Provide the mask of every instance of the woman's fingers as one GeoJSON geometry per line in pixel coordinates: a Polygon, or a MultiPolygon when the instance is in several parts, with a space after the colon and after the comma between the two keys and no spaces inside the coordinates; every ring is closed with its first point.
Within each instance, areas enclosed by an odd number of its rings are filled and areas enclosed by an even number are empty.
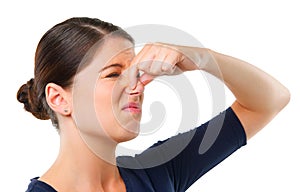
{"type": "Polygon", "coordinates": [[[130,74],[131,82],[131,88],[135,89],[134,88],[137,82],[138,81],[133,79],[137,76],[139,70],[143,71],[144,73],[143,78],[148,79],[151,81],[147,80],[146,84],[153,80],[154,76],[167,75],[172,75],[179,74],[181,70],[178,70],[176,64],[181,61],[179,61],[178,58],[181,58],[180,54],[177,50],[172,48],[169,46],[165,46],[161,44],[147,44],[137,55],[133,60],[132,63],[132,70],[130,74]]]}
{"type": "Polygon", "coordinates": [[[142,76],[141,74],[140,81],[144,86],[151,82],[155,77],[146,73],[145,72],[142,76]]]}
{"type": "Polygon", "coordinates": [[[150,44],[146,44],[138,54],[133,58],[132,62],[133,66],[134,64],[138,64],[141,59],[145,54],[146,52],[147,54],[147,51],[153,46],[150,44]]]}
{"type": "Polygon", "coordinates": [[[137,69],[144,71],[144,72],[154,76],[167,75],[172,75],[172,74],[177,63],[176,58],[179,53],[175,50],[160,44],[153,44],[150,49],[145,50],[142,57],[140,57],[139,62],[137,65],[137,69]]]}
{"type": "Polygon", "coordinates": [[[175,73],[174,73],[177,67],[178,59],[177,60],[178,56],[178,52],[174,51],[173,51],[169,53],[162,64],[161,69],[165,74],[170,75],[175,75],[175,73]]]}
{"type": "Polygon", "coordinates": [[[146,51],[152,47],[150,46],[152,45],[149,44],[145,45],[141,51],[135,56],[131,62],[131,67],[129,69],[129,77],[130,85],[131,89],[134,89],[136,87],[137,81],[137,77],[139,73],[138,65],[140,64],[140,61],[143,56],[148,52],[146,51]]]}

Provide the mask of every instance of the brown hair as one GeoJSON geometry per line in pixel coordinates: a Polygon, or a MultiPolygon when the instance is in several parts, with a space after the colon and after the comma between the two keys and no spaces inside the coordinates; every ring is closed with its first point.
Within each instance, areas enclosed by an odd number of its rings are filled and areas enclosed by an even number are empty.
{"type": "Polygon", "coordinates": [[[37,47],[35,55],[35,60],[34,77],[20,87],[17,94],[18,101],[24,104],[24,109],[27,111],[32,113],[36,118],[44,120],[51,119],[54,126],[58,128],[58,121],[55,114],[47,104],[45,96],[45,88],[48,83],[52,82],[64,88],[68,88],[73,83],[73,79],[83,58],[90,48],[107,34],[115,32],[120,36],[127,39],[133,43],[135,43],[131,36],[119,27],[107,22],[102,21],[98,19],[83,17],[71,18],[63,22],[56,25],[46,32],[41,39],[37,47]]]}

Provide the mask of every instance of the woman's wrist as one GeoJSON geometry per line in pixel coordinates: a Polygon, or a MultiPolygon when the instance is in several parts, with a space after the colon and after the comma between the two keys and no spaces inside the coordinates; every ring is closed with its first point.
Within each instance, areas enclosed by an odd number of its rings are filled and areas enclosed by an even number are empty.
{"type": "Polygon", "coordinates": [[[196,65],[198,70],[202,70],[208,72],[212,70],[212,67],[216,68],[216,62],[214,58],[214,56],[215,52],[210,49],[206,48],[197,48],[197,60],[196,58],[194,62],[196,65]]]}

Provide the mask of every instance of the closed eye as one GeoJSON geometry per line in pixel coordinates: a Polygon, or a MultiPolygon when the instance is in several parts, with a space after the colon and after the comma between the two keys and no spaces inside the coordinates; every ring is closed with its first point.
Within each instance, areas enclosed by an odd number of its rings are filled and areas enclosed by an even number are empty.
{"type": "Polygon", "coordinates": [[[108,75],[104,77],[106,78],[116,78],[120,76],[120,73],[115,72],[108,75]]]}

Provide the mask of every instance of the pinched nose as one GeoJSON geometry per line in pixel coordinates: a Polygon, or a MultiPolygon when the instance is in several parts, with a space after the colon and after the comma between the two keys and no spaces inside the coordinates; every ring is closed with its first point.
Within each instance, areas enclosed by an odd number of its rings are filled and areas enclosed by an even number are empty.
{"type": "Polygon", "coordinates": [[[134,89],[131,88],[129,84],[126,88],[126,93],[132,96],[138,96],[142,94],[143,94],[144,90],[144,84],[142,82],[138,81],[134,89]]]}
{"type": "Polygon", "coordinates": [[[129,68],[123,72],[121,78],[119,78],[119,81],[125,83],[122,85],[126,86],[126,93],[130,95],[138,95],[143,94],[144,90],[144,87],[154,79],[154,76],[144,73],[141,75],[140,76],[140,71],[137,71],[136,68],[132,67],[129,68]]]}

